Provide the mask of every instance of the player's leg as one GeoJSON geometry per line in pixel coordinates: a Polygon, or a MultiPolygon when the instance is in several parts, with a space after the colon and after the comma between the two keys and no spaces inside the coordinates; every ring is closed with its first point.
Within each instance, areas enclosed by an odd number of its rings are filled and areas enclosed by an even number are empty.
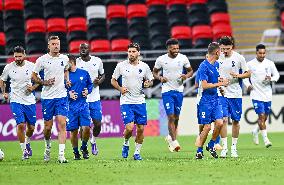
{"type": "Polygon", "coordinates": [[[172,140],[172,145],[174,149],[176,152],[180,151],[181,148],[179,143],[177,139],[178,127],[179,117],[182,106],[183,98],[183,94],[180,92],[175,92],[174,97],[174,116],[175,120],[174,122],[175,126],[175,130],[174,131],[176,132],[174,132],[176,140],[172,140]]]}
{"type": "MultiPolygon", "coordinates": [[[[262,102],[263,104],[264,109],[264,113],[262,114],[260,119],[259,123],[258,121],[260,129],[262,137],[263,137],[263,142],[264,140],[265,145],[267,148],[272,146],[272,144],[269,139],[267,133],[266,124],[267,118],[271,111],[271,101],[269,102],[262,102]]],[[[260,118],[260,115],[259,116],[260,118]]]]}
{"type": "Polygon", "coordinates": [[[196,154],[196,159],[203,159],[204,155],[203,154],[203,148],[204,144],[206,141],[208,135],[211,129],[211,124],[204,124],[203,128],[201,132],[198,137],[199,138],[199,142],[196,142],[197,149],[196,154]]]}
{"type": "Polygon", "coordinates": [[[125,128],[123,134],[124,138],[122,150],[122,156],[123,158],[127,158],[128,157],[129,149],[129,139],[131,138],[134,126],[134,113],[130,104],[124,104],[120,106],[121,112],[122,117],[125,128]]]}
{"type": "Polygon", "coordinates": [[[82,129],[82,137],[81,135],[82,140],[82,144],[80,149],[82,153],[84,159],[88,159],[89,158],[89,154],[87,144],[90,137],[90,130],[91,122],[90,111],[86,106],[86,108],[79,112],[79,117],[80,115],[79,122],[82,129]]]}
{"type": "Polygon", "coordinates": [[[134,158],[134,160],[142,160],[142,158],[140,155],[140,153],[144,138],[144,126],[147,125],[147,117],[146,104],[144,103],[142,104],[140,104],[134,105],[134,112],[135,118],[134,118],[136,126],[136,130],[135,147],[135,151],[133,156],[134,158]]]}
{"type": "Polygon", "coordinates": [[[25,105],[25,113],[27,120],[26,136],[25,137],[26,148],[29,154],[29,156],[32,156],[32,149],[30,144],[30,140],[34,132],[36,120],[36,105],[34,104],[30,105],[25,105]]]}
{"type": "Polygon", "coordinates": [[[35,127],[36,126],[29,124],[31,123],[27,123],[26,135],[25,138],[26,148],[29,154],[29,156],[32,156],[32,150],[30,142],[30,138],[32,137],[35,127]]]}
{"type": "Polygon", "coordinates": [[[70,138],[73,150],[74,158],[74,160],[80,160],[81,158],[81,156],[78,149],[78,129],[73,130],[71,131],[71,135],[70,138]]]}
{"type": "Polygon", "coordinates": [[[65,157],[65,151],[66,133],[66,118],[68,115],[68,108],[69,110],[68,99],[66,97],[62,98],[56,99],[55,112],[56,117],[58,126],[58,136],[59,148],[59,152],[58,161],[61,163],[66,163],[68,162],[65,157]]]}
{"type": "Polygon", "coordinates": [[[223,124],[221,128],[220,133],[222,144],[222,149],[220,155],[220,157],[227,157],[228,150],[227,141],[227,128],[228,122],[229,110],[228,99],[226,97],[220,96],[219,99],[222,107],[223,115],[223,124]]]}
{"type": "Polygon", "coordinates": [[[91,118],[92,118],[93,126],[92,136],[90,141],[92,146],[92,153],[93,155],[97,155],[98,153],[98,147],[96,141],[96,140],[99,135],[101,131],[101,125],[102,115],[102,111],[101,102],[99,101],[95,101],[97,102],[93,102],[89,103],[91,118]]]}
{"type": "Polygon", "coordinates": [[[66,130],[69,131],[70,131],[70,140],[72,145],[74,157],[74,160],[80,160],[81,158],[81,156],[79,152],[78,145],[78,139],[79,121],[79,115],[77,111],[78,110],[73,110],[71,107],[68,112],[68,121],[66,125],[66,130]]]}

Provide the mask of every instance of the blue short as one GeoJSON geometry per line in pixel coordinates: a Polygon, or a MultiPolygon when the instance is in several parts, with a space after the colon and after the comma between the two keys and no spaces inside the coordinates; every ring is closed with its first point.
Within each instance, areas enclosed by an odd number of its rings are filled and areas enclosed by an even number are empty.
{"type": "Polygon", "coordinates": [[[99,100],[94,102],[89,102],[90,115],[92,119],[96,120],[101,122],[102,118],[102,110],[101,101],[99,100]]]}
{"type": "Polygon", "coordinates": [[[222,119],[223,117],[222,105],[221,104],[219,101],[217,101],[213,103],[203,103],[198,105],[197,108],[198,108],[197,113],[198,123],[201,124],[205,125],[206,124],[210,124],[216,120],[218,119],[222,119]]]}
{"type": "Polygon", "coordinates": [[[124,123],[124,125],[126,125],[132,122],[139,125],[147,125],[147,118],[146,103],[142,103],[144,104],[124,104],[120,106],[122,118],[124,123]]]}
{"type": "Polygon", "coordinates": [[[222,106],[223,112],[223,116],[225,117],[229,117],[233,120],[236,121],[240,121],[242,113],[242,98],[228,98],[221,96],[219,98],[222,106]]]}
{"type": "Polygon", "coordinates": [[[62,98],[48,99],[42,99],[42,107],[43,117],[45,121],[48,121],[53,119],[53,116],[55,116],[59,115],[67,117],[69,108],[68,102],[68,98],[66,97],[62,98]]]}
{"type": "Polygon", "coordinates": [[[267,102],[260,101],[256,100],[252,100],[252,101],[256,114],[263,114],[263,113],[267,115],[270,114],[271,110],[271,101],[267,102]]]}
{"type": "Polygon", "coordinates": [[[35,126],[36,120],[36,106],[35,104],[27,105],[22,104],[13,102],[11,102],[10,105],[11,109],[17,124],[24,123],[29,123],[31,125],[35,126]]]}
{"type": "Polygon", "coordinates": [[[84,126],[90,127],[91,126],[91,122],[90,111],[87,104],[87,106],[86,107],[79,110],[78,109],[72,110],[74,109],[69,109],[68,116],[68,120],[66,126],[66,130],[68,131],[72,131],[80,129],[78,128],[84,126]]]}
{"type": "Polygon", "coordinates": [[[176,115],[180,115],[181,108],[182,106],[183,98],[183,94],[182,92],[174,91],[167,91],[169,92],[162,93],[162,97],[165,110],[167,115],[172,115],[172,114],[176,115]]]}

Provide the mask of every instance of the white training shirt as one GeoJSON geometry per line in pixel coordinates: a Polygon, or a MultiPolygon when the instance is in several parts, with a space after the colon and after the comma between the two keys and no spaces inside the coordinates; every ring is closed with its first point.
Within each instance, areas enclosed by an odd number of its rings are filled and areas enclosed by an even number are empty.
{"type": "Polygon", "coordinates": [[[271,84],[269,83],[265,83],[265,79],[266,75],[271,77],[271,81],[276,82],[279,80],[280,76],[278,71],[273,61],[269,60],[265,58],[262,62],[260,62],[255,58],[247,63],[248,67],[252,74],[251,73],[250,81],[247,79],[244,80],[244,84],[248,87],[250,85],[254,86],[250,93],[250,97],[255,100],[267,102],[272,101],[272,91],[271,84]]]}
{"type": "MultiPolygon", "coordinates": [[[[80,57],[76,59],[76,65],[77,67],[85,70],[88,71],[89,74],[91,78],[92,82],[100,75],[104,74],[104,70],[102,61],[100,58],[93,56],[92,55],[90,61],[85,62],[80,57]]],[[[99,87],[99,86],[94,87],[94,85],[92,91],[87,97],[87,102],[94,102],[100,100],[99,87]]]]}
{"type": "Polygon", "coordinates": [[[32,85],[31,80],[31,75],[34,68],[34,64],[26,60],[25,60],[23,66],[17,66],[15,61],[11,63],[6,65],[1,76],[2,81],[7,81],[9,77],[11,82],[10,86],[11,90],[9,95],[10,97],[10,102],[13,102],[21,104],[28,105],[34,104],[36,103],[34,94],[29,92],[27,92],[27,85],[32,85]]]}
{"type": "Polygon", "coordinates": [[[36,64],[34,70],[35,73],[39,74],[39,73],[42,69],[44,73],[44,80],[48,80],[55,77],[55,81],[54,85],[50,86],[43,86],[41,96],[42,99],[50,99],[66,97],[67,95],[67,91],[65,87],[64,80],[64,72],[69,60],[67,56],[62,54],[61,54],[57,57],[53,57],[49,54],[45,54],[36,60],[36,64]]]}
{"type": "Polygon", "coordinates": [[[183,92],[184,87],[182,83],[181,84],[179,79],[183,72],[183,68],[187,68],[191,67],[190,63],[188,59],[185,55],[179,53],[175,58],[170,58],[167,53],[157,58],[155,64],[154,68],[158,69],[162,69],[163,78],[164,77],[168,78],[168,82],[162,84],[162,93],[164,93],[172,90],[176,91],[183,92]]]}
{"type": "Polygon", "coordinates": [[[150,81],[154,79],[151,71],[148,65],[145,63],[141,61],[136,65],[134,65],[130,64],[128,60],[125,60],[125,61],[118,63],[116,67],[112,76],[114,78],[117,80],[121,75],[122,79],[122,87],[126,87],[129,91],[123,95],[121,94],[120,100],[120,104],[140,104],[145,103],[145,96],[143,92],[143,80],[148,80],[150,81]]]}
{"type": "Polygon", "coordinates": [[[232,72],[236,74],[240,74],[240,70],[241,70],[243,74],[246,71],[248,71],[248,68],[244,57],[238,53],[234,51],[232,51],[232,55],[230,57],[226,57],[222,54],[218,60],[219,64],[219,69],[220,77],[225,78],[230,80],[230,84],[226,87],[222,87],[224,90],[224,96],[228,98],[242,98],[242,89],[239,83],[239,79],[235,78],[234,78],[229,74],[232,72]]]}

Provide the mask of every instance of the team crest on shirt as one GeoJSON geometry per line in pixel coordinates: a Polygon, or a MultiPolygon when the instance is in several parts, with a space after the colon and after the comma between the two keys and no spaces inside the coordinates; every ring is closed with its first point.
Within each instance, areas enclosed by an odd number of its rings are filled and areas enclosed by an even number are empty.
{"type": "Polygon", "coordinates": [[[61,62],[61,66],[64,66],[64,62],[62,60],[61,62]]]}
{"type": "Polygon", "coordinates": [[[26,75],[28,75],[28,70],[26,70],[26,75]]]}
{"type": "Polygon", "coordinates": [[[93,64],[94,68],[96,65],[97,64],[93,64]]]}
{"type": "Polygon", "coordinates": [[[142,69],[139,69],[139,74],[141,74],[142,73],[142,69]]]}
{"type": "Polygon", "coordinates": [[[82,75],[80,78],[81,82],[83,79],[82,75]]]}

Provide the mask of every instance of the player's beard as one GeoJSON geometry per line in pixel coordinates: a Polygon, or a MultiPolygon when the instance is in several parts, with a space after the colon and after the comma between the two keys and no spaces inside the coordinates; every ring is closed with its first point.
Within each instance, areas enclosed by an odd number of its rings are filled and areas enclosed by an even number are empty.
{"type": "Polygon", "coordinates": [[[18,66],[22,66],[22,65],[24,61],[25,60],[18,60],[16,61],[15,61],[18,66]]]}
{"type": "Polygon", "coordinates": [[[129,61],[132,63],[134,62],[139,58],[137,57],[129,57],[129,61]]]}

